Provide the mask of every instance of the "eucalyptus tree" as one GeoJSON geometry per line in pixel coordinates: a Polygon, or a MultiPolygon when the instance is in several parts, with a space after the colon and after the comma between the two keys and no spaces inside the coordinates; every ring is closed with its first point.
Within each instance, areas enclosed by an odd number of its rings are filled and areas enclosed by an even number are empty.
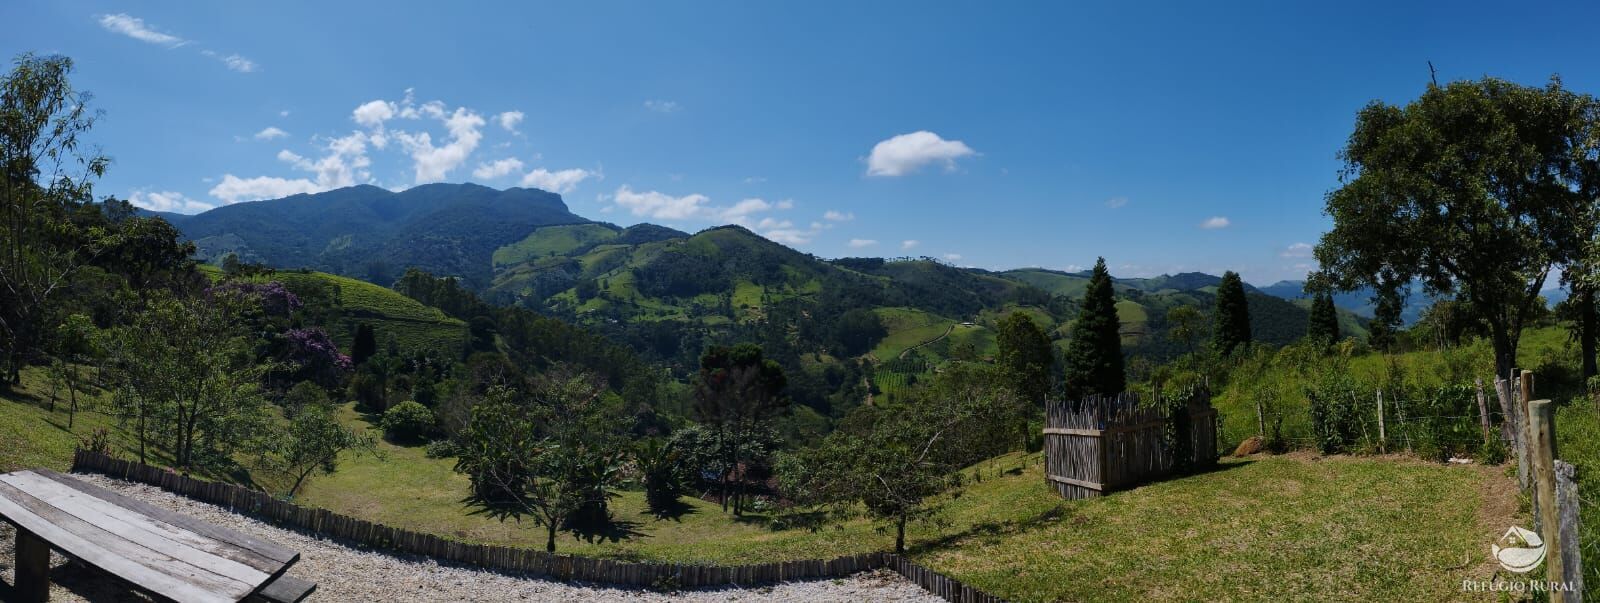
{"type": "Polygon", "coordinates": [[[80,138],[92,128],[99,114],[89,108],[90,94],[76,90],[68,80],[74,64],[67,57],[24,54],[15,59],[12,70],[0,78],[0,354],[6,371],[0,383],[20,383],[20,371],[28,356],[38,351],[50,323],[45,318],[49,303],[61,295],[75,273],[101,252],[105,232],[81,227],[67,217],[78,209],[93,202],[93,184],[105,172],[110,160],[96,151],[84,148],[80,138]]]}

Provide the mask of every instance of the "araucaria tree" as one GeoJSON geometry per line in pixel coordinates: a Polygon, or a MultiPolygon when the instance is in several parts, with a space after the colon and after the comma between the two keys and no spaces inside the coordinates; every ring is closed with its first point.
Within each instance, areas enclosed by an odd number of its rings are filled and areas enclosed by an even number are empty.
{"type": "Polygon", "coordinates": [[[1099,258],[1094,267],[1080,312],[1073,323],[1070,342],[1066,354],[1066,384],[1069,397],[1074,398],[1090,395],[1114,395],[1123,391],[1125,384],[1124,360],[1120,344],[1120,321],[1116,309],[1112,281],[1103,258],[1099,258]]]}
{"type": "Polygon", "coordinates": [[[782,394],[788,382],[782,368],[777,362],[765,358],[761,348],[753,344],[741,344],[733,347],[713,346],[702,355],[700,369],[695,384],[696,412],[700,420],[717,432],[724,460],[719,480],[723,509],[727,510],[731,499],[735,515],[743,513],[745,487],[742,473],[754,459],[749,443],[757,439],[760,432],[767,429],[770,421],[787,408],[788,399],[782,394]]]}
{"type": "Polygon", "coordinates": [[[1339,326],[1337,312],[1333,302],[1331,294],[1325,291],[1317,291],[1313,297],[1308,320],[1307,331],[1307,339],[1319,345],[1329,345],[1339,340],[1339,326]]]}
{"type": "Polygon", "coordinates": [[[1224,273],[1216,295],[1216,307],[1214,311],[1214,327],[1212,345],[1217,352],[1225,356],[1248,346],[1251,342],[1251,336],[1248,304],[1242,281],[1237,273],[1231,270],[1224,273]]]}
{"type": "Polygon", "coordinates": [[[587,509],[603,507],[619,480],[627,449],[621,438],[620,405],[593,374],[558,365],[534,381],[526,393],[505,385],[493,385],[471,411],[471,419],[458,436],[461,447],[456,470],[469,476],[477,502],[513,515],[530,514],[547,529],[546,551],[555,552],[557,532],[587,509]]]}
{"type": "Polygon", "coordinates": [[[1354,131],[1341,155],[1345,163],[1340,187],[1327,196],[1325,212],[1334,220],[1334,228],[1323,236],[1315,252],[1325,275],[1340,289],[1419,281],[1429,293],[1467,301],[1487,324],[1498,376],[1510,375],[1524,323],[1535,313],[1539,291],[1553,267],[1572,261],[1593,237],[1595,199],[1585,191],[1584,174],[1592,174],[1600,138],[1593,135],[1595,99],[1565,90],[1556,78],[1544,87],[1530,87],[1492,78],[1428,87],[1421,97],[1402,108],[1375,101],[1358,113],[1354,131]]]}

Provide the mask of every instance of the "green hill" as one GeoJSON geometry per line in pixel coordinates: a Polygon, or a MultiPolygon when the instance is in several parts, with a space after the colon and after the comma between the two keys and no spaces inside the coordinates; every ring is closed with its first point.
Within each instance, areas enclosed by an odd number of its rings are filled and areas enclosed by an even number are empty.
{"type": "Polygon", "coordinates": [[[357,326],[364,324],[371,326],[380,345],[392,336],[402,349],[431,349],[457,353],[463,348],[466,340],[466,326],[463,321],[448,316],[438,309],[424,305],[395,291],[356,279],[318,272],[279,271],[258,280],[278,280],[308,303],[324,302],[327,306],[316,310],[320,313],[316,322],[326,326],[329,334],[342,349],[349,349],[357,326]]]}

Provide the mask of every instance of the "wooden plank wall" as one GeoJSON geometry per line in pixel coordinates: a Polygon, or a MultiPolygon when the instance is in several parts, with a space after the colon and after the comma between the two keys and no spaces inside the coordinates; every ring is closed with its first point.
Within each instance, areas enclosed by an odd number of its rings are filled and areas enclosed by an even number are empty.
{"type": "MultiPolygon", "coordinates": [[[[1115,396],[1091,396],[1075,402],[1051,401],[1046,403],[1044,455],[1047,481],[1059,494],[1068,499],[1087,498],[1134,485],[1171,472],[1174,462],[1163,443],[1170,415],[1160,406],[1143,404],[1138,393],[1124,392],[1115,396]]],[[[1194,465],[1207,466],[1216,462],[1216,415],[1206,391],[1198,390],[1185,402],[1190,418],[1190,442],[1194,465]]]]}
{"type": "Polygon", "coordinates": [[[195,479],[172,471],[80,449],[74,454],[73,472],[91,472],[146,484],[278,524],[381,549],[542,578],[625,586],[675,589],[734,585],[739,586],[796,580],[844,577],[864,571],[889,568],[921,587],[953,603],[1005,603],[1001,599],[919,565],[901,556],[885,552],[850,555],[832,559],[804,560],[731,566],[620,561],[555,554],[528,548],[470,543],[383,525],[315,508],[304,507],[235,485],[195,479]]]}

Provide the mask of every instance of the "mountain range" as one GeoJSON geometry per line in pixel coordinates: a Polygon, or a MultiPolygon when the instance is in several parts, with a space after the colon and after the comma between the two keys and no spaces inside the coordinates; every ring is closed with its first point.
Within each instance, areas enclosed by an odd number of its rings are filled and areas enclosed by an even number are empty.
{"type": "MultiPolygon", "coordinates": [[[[221,207],[196,215],[160,214],[196,243],[200,258],[215,264],[228,255],[278,268],[308,268],[389,285],[408,267],[457,278],[491,302],[524,306],[587,325],[671,361],[688,364],[704,343],[739,337],[846,355],[865,353],[883,361],[906,356],[909,348],[935,362],[951,355],[992,352],[992,327],[1003,312],[1027,310],[1059,342],[1064,342],[1090,274],[1027,268],[1000,272],[956,267],[934,259],[820,258],[788,248],[738,226],[716,227],[692,234],[648,223],[625,227],[578,217],[557,194],[523,187],[500,190],[472,184],[429,184],[399,192],[367,185],[221,207]],[[851,348],[832,323],[851,309],[872,310],[887,331],[867,350],[851,348]],[[758,333],[772,323],[785,324],[785,333],[758,333]]],[[[1209,308],[1221,277],[1194,272],[1114,280],[1126,346],[1165,357],[1193,345],[1167,336],[1166,311],[1181,304],[1209,308]]],[[[1262,289],[1246,285],[1257,339],[1285,344],[1303,335],[1309,303],[1293,282],[1284,281],[1262,289]]],[[[1366,302],[1357,293],[1336,297],[1346,334],[1364,336],[1366,302]]]]}

